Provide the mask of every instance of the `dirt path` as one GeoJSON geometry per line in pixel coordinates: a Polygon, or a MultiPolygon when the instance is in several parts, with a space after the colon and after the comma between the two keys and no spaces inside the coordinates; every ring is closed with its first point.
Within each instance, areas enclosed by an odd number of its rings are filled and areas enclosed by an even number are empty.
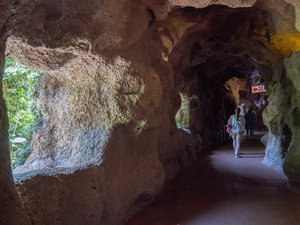
{"type": "Polygon", "coordinates": [[[264,148],[259,139],[263,133],[256,132],[255,140],[242,140],[241,158],[234,158],[233,149],[231,143],[226,144],[209,151],[201,153],[196,161],[190,166],[183,171],[174,179],[166,182],[163,193],[158,196],[153,203],[148,206],[133,218],[127,225],[243,225],[300,225],[300,195],[292,191],[288,188],[288,183],[286,177],[276,172],[274,169],[264,166],[261,162],[263,158],[264,148]]]}

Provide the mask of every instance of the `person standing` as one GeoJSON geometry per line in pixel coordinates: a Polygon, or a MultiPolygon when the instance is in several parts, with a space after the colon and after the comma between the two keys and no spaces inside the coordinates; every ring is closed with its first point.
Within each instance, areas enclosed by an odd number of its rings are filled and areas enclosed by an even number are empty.
{"type": "Polygon", "coordinates": [[[237,107],[235,109],[235,114],[231,115],[228,121],[228,124],[231,124],[232,127],[231,134],[233,141],[233,146],[234,150],[235,158],[238,158],[239,157],[239,153],[241,146],[241,142],[244,130],[245,124],[245,120],[244,116],[240,115],[241,108],[237,107]]]}
{"type": "Polygon", "coordinates": [[[250,133],[250,139],[253,139],[255,126],[255,120],[256,116],[254,112],[253,112],[251,108],[250,108],[246,114],[245,113],[245,117],[246,125],[245,126],[247,134],[247,140],[249,136],[249,131],[250,133]]]}

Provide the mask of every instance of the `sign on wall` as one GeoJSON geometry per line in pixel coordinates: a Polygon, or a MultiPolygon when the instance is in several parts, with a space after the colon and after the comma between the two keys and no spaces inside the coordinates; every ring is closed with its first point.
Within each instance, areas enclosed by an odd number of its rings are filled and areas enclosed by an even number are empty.
{"type": "Polygon", "coordinates": [[[257,93],[266,92],[265,87],[265,85],[259,85],[257,86],[252,86],[252,93],[257,93]]]}

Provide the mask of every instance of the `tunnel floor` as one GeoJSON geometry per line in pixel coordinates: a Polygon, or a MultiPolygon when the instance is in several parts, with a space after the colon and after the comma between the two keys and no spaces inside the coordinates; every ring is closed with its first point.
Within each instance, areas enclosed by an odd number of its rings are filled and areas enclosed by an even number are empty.
{"type": "Polygon", "coordinates": [[[140,212],[126,224],[129,225],[226,225],[300,225],[300,194],[289,189],[287,178],[261,163],[264,152],[264,145],[259,141],[264,132],[255,132],[254,140],[246,140],[245,134],[242,140],[241,158],[235,158],[233,152],[231,142],[226,143],[211,150],[200,153],[196,161],[191,165],[185,169],[173,179],[166,182],[162,193],[158,195],[154,201],[140,212]]]}

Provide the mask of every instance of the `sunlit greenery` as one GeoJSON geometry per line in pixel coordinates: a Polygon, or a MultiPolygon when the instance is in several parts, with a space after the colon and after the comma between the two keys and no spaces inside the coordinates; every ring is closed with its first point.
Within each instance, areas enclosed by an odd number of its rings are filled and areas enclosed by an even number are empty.
{"type": "Polygon", "coordinates": [[[30,152],[30,148],[29,144],[33,132],[41,121],[40,113],[36,106],[36,80],[43,74],[40,72],[31,70],[25,66],[17,62],[12,58],[7,58],[5,68],[3,84],[3,89],[4,97],[6,101],[9,119],[9,125],[10,148],[12,160],[12,166],[15,167],[18,165],[22,164],[30,152]]]}

